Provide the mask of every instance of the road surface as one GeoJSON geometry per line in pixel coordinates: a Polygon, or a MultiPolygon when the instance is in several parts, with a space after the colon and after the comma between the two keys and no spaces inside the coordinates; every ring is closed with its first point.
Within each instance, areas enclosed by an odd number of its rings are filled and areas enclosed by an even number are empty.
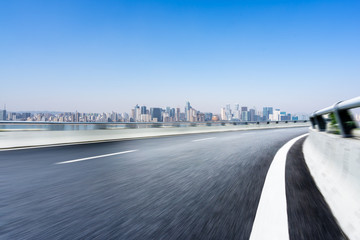
{"type": "MultiPolygon", "coordinates": [[[[307,132],[307,128],[290,128],[202,134],[197,134],[103,143],[29,149],[0,152],[0,239],[249,239],[267,172],[277,151],[289,140],[307,132]]],[[[296,227],[295,233],[290,231],[290,238],[296,239],[303,226],[296,226],[296,215],[289,218],[289,227],[296,227]]],[[[288,184],[287,189],[295,199],[298,191],[291,191],[292,186],[288,184]]],[[[290,170],[297,172],[296,167],[290,170]]]]}

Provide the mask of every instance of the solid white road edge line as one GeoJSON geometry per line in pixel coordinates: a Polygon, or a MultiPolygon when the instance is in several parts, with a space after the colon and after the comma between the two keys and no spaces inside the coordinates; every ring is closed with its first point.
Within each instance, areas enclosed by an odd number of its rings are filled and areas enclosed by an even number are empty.
{"type": "Polygon", "coordinates": [[[204,141],[214,139],[217,137],[209,137],[211,138],[206,138],[194,140],[191,141],[193,142],[204,141]]]}
{"type": "Polygon", "coordinates": [[[266,177],[256,214],[251,233],[250,240],[259,240],[268,239],[285,240],[289,239],[288,223],[285,182],[285,170],[287,154],[294,143],[301,138],[306,136],[309,134],[304,134],[289,141],[278,150],[271,164],[266,177]]]}
{"type": "Polygon", "coordinates": [[[88,160],[93,159],[107,157],[111,156],[124,154],[134,152],[139,150],[128,150],[130,151],[126,151],[114,153],[102,155],[101,155],[90,157],[77,159],[66,161],[54,163],[57,164],[64,164],[76,162],[88,160]]]}

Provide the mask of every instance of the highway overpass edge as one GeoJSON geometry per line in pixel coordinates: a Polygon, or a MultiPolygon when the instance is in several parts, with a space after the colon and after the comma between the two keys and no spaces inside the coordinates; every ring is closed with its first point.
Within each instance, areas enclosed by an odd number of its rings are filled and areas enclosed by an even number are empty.
{"type": "Polygon", "coordinates": [[[306,163],[319,189],[344,232],[351,239],[360,239],[360,175],[360,143],[359,139],[343,138],[341,136],[318,131],[310,128],[308,137],[303,146],[303,151],[306,163]]]}

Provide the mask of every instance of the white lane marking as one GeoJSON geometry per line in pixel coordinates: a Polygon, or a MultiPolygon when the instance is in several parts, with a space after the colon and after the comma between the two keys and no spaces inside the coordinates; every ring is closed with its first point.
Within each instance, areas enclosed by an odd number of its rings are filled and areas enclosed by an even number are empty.
{"type": "Polygon", "coordinates": [[[271,164],[266,177],[259,203],[255,219],[253,225],[250,240],[267,239],[288,240],[289,238],[286,196],[285,179],[285,170],[287,154],[293,144],[298,140],[309,134],[304,134],[289,141],[278,150],[271,164]]]}
{"type": "Polygon", "coordinates": [[[64,164],[76,162],[88,160],[93,159],[107,157],[111,156],[124,154],[134,152],[139,150],[128,150],[130,151],[126,151],[114,153],[102,155],[101,155],[90,157],[77,159],[66,161],[54,163],[57,164],[64,164]]]}
{"type": "Polygon", "coordinates": [[[204,141],[214,139],[217,137],[209,137],[211,138],[206,138],[194,140],[191,141],[193,142],[204,141]]]}

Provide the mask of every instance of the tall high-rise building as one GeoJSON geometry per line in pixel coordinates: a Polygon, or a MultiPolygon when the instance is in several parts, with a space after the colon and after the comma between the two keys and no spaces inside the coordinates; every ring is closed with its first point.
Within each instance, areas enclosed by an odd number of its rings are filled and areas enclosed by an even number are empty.
{"type": "Polygon", "coordinates": [[[256,116],[255,112],[255,109],[249,109],[248,114],[248,121],[256,121],[255,114],[256,116]]]}
{"type": "Polygon", "coordinates": [[[146,114],[147,112],[146,106],[141,106],[141,114],[146,114]]]}
{"type": "Polygon", "coordinates": [[[0,121],[6,121],[7,120],[6,111],[5,109],[1,110],[0,111],[0,121]]]}
{"type": "Polygon", "coordinates": [[[176,122],[180,121],[180,108],[176,108],[176,112],[175,121],[178,121],[176,122]]]}
{"type": "Polygon", "coordinates": [[[150,108],[150,112],[152,120],[154,121],[156,119],[157,122],[162,122],[162,109],[160,108],[150,108]]]}
{"type": "Polygon", "coordinates": [[[190,108],[189,111],[189,117],[188,121],[190,122],[194,122],[197,121],[197,112],[194,108],[190,108]]]}
{"type": "Polygon", "coordinates": [[[135,109],[131,109],[131,114],[129,120],[130,122],[135,121],[136,116],[135,111],[135,109]]]}
{"type": "Polygon", "coordinates": [[[191,106],[189,101],[187,101],[185,105],[185,113],[186,121],[189,121],[190,119],[190,110],[191,106]]]}
{"type": "Polygon", "coordinates": [[[249,121],[248,114],[248,108],[246,106],[242,106],[241,109],[241,121],[249,121]]]}
{"type": "Polygon", "coordinates": [[[175,108],[171,108],[169,112],[170,119],[171,117],[173,122],[175,118],[175,108]]]}
{"type": "Polygon", "coordinates": [[[263,120],[266,121],[270,119],[270,114],[273,114],[273,108],[271,107],[263,107],[263,120]]]}
{"type": "Polygon", "coordinates": [[[220,115],[221,120],[224,120],[222,121],[227,120],[226,111],[226,109],[225,108],[221,108],[220,115]]]}
{"type": "Polygon", "coordinates": [[[230,120],[229,121],[232,119],[232,115],[231,111],[230,104],[227,104],[226,107],[226,120],[230,120]]]}
{"type": "Polygon", "coordinates": [[[130,122],[130,118],[128,114],[129,113],[124,112],[123,114],[122,112],[122,116],[123,122],[130,122]]]}
{"type": "Polygon", "coordinates": [[[186,117],[185,113],[181,113],[180,111],[179,120],[180,121],[186,121],[186,117]]]}
{"type": "Polygon", "coordinates": [[[248,115],[248,111],[242,111],[241,114],[241,120],[244,121],[249,121],[248,115]]]}
{"type": "Polygon", "coordinates": [[[277,121],[281,120],[280,109],[275,109],[273,112],[273,114],[269,114],[269,119],[272,121],[277,121]]]}
{"type": "Polygon", "coordinates": [[[2,110],[0,110],[0,121],[6,121],[7,119],[6,105],[4,105],[4,109],[2,110]]]}
{"type": "Polygon", "coordinates": [[[76,110],[75,115],[74,123],[75,122],[79,122],[79,114],[76,110]]]}
{"type": "Polygon", "coordinates": [[[139,106],[137,104],[134,109],[135,116],[134,117],[135,122],[137,122],[141,120],[141,111],[139,106]]]}

